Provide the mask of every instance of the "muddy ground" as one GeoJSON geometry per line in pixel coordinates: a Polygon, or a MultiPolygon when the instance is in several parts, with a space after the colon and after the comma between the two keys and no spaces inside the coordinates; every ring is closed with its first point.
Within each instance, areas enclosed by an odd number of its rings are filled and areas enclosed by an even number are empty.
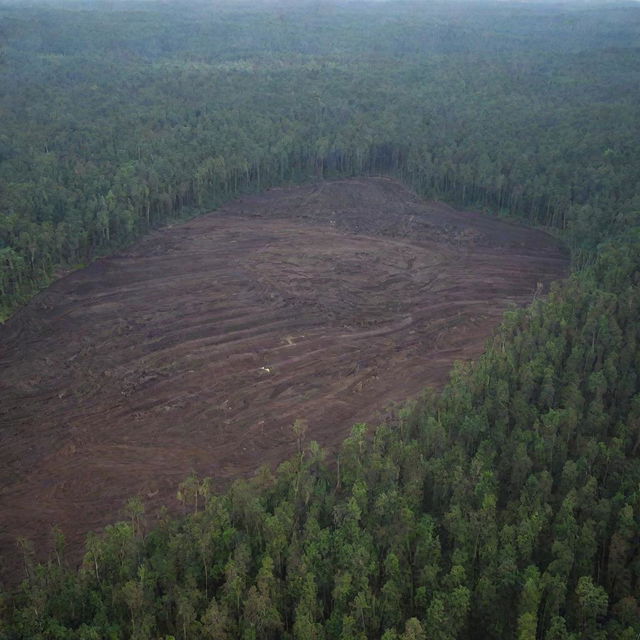
{"type": "Polygon", "coordinates": [[[127,497],[140,493],[152,509],[161,503],[175,505],[176,485],[192,471],[221,481],[252,474],[262,464],[274,465],[292,453],[296,442],[290,427],[297,418],[309,421],[308,437],[334,449],[356,421],[377,421],[391,403],[416,395],[427,386],[442,387],[454,360],[476,358],[507,307],[525,304],[568,270],[566,252],[548,235],[474,213],[460,212],[440,203],[424,203],[394,180],[379,178],[326,182],[244,198],[188,223],[154,232],[126,253],[103,259],[58,281],[0,328],[0,550],[7,568],[14,565],[16,535],[25,535],[41,546],[49,539],[51,526],[59,524],[76,550],[83,535],[117,518],[127,497]]]}

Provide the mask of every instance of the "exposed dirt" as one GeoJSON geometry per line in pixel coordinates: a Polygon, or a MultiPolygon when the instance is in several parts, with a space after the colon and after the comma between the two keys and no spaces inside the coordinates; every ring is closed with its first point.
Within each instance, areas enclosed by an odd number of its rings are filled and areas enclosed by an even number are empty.
{"type": "Polygon", "coordinates": [[[59,524],[75,547],[84,534],[117,518],[127,497],[140,493],[152,506],[172,502],[177,484],[192,471],[222,480],[253,473],[261,464],[276,464],[295,449],[291,425],[298,418],[309,420],[309,438],[335,448],[356,421],[375,421],[389,404],[413,396],[427,386],[443,386],[453,361],[475,357],[509,305],[522,305],[567,271],[566,253],[550,236],[474,213],[460,212],[440,203],[424,203],[392,179],[379,178],[328,182],[244,198],[189,223],[155,232],[125,254],[103,259],[58,281],[0,328],[0,552],[12,567],[16,535],[26,535],[41,544],[49,537],[52,524],[59,524]]]}

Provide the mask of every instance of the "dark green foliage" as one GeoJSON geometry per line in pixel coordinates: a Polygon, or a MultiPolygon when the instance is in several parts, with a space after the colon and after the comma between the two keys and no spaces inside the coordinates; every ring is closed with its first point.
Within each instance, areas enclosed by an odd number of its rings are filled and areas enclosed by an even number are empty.
{"type": "Polygon", "coordinates": [[[517,216],[564,232],[573,249],[576,262],[581,264],[604,237],[623,233],[638,223],[640,168],[634,142],[640,137],[638,52],[640,8],[535,7],[394,5],[263,7],[175,7],[150,3],[113,9],[0,7],[0,20],[5,48],[0,74],[0,310],[7,313],[62,268],[73,267],[127,244],[152,227],[214,207],[241,192],[326,176],[384,172],[399,176],[422,194],[517,216]]]}

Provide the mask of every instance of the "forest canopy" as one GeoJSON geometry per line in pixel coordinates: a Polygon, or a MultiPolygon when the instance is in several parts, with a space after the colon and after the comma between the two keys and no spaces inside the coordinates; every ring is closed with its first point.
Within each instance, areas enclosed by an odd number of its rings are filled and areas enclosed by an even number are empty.
{"type": "Polygon", "coordinates": [[[395,176],[423,195],[548,229],[568,243],[575,273],[531,308],[510,313],[478,363],[457,369],[443,394],[430,392],[378,429],[357,424],[332,465],[319,447],[300,438],[299,452],[275,473],[268,469],[218,495],[203,478],[187,478],[178,490],[186,515],[150,521],[139,498],[128,502],[125,520],[88,539],[80,568],[67,564],[59,533],[49,562],[36,565],[27,541],[21,541],[24,582],[0,595],[0,638],[112,638],[481,639],[636,639],[640,631],[640,173],[640,7],[635,3],[542,4],[388,2],[234,5],[78,2],[66,4],[0,4],[0,315],[7,316],[55,276],[125,246],[152,228],[212,209],[244,192],[332,177],[377,174],[395,176]]]}
{"type": "Polygon", "coordinates": [[[624,235],[638,223],[638,89],[640,82],[637,62],[640,22],[636,5],[542,5],[381,3],[223,6],[116,3],[108,7],[84,3],[48,7],[0,5],[2,41],[0,163],[0,305],[5,315],[56,273],[123,246],[149,229],[179,217],[205,211],[243,191],[323,176],[385,173],[399,176],[423,195],[515,216],[562,231],[580,261],[607,235],[624,235]]]}

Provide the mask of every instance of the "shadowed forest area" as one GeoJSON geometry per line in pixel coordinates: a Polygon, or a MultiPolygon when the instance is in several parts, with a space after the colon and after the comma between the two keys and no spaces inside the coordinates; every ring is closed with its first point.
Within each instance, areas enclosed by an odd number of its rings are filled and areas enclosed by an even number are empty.
{"type": "MultiPolygon", "coordinates": [[[[499,638],[530,640],[636,639],[640,633],[640,111],[640,7],[635,3],[394,3],[185,4],[134,3],[0,4],[0,317],[0,364],[11,360],[2,346],[2,329],[11,331],[12,313],[60,275],[128,247],[153,229],[217,209],[226,203],[273,188],[370,175],[393,177],[424,197],[542,228],[568,245],[573,273],[527,307],[509,311],[477,361],[456,366],[444,391],[427,391],[378,425],[357,424],[336,455],[329,455],[307,434],[304,421],[291,421],[295,453],[275,470],[269,467],[221,492],[207,479],[192,474],[175,488],[182,513],[145,510],[145,494],[127,500],[121,521],[89,535],[80,562],[70,553],[61,530],[51,529],[48,561],[24,538],[1,561],[12,568],[0,596],[0,638],[15,639],[181,638],[441,640],[499,638]]],[[[0,447],[13,435],[9,407],[0,405],[0,447]]]]}

